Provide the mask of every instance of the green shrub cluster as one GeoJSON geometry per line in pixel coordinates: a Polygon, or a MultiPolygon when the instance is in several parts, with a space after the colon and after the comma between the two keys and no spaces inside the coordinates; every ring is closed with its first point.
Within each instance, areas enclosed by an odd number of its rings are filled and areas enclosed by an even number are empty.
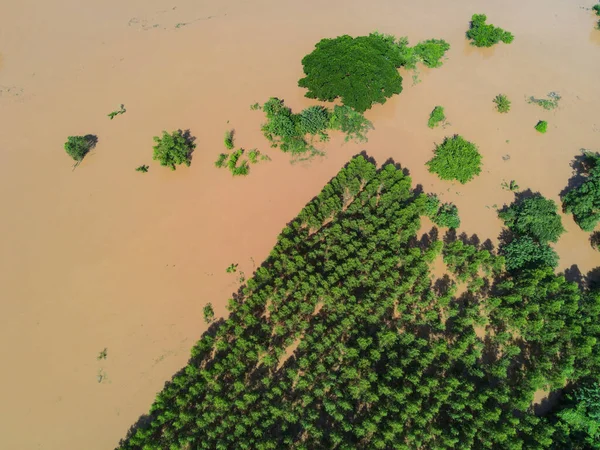
{"type": "Polygon", "coordinates": [[[540,120],[536,125],[534,128],[539,132],[543,134],[545,134],[547,131],[548,124],[546,121],[540,120]]]}
{"type": "Polygon", "coordinates": [[[485,14],[474,14],[471,19],[470,28],[467,32],[466,35],[468,39],[472,40],[471,44],[478,47],[490,47],[501,41],[509,45],[514,40],[514,36],[509,32],[502,29],[486,23],[487,18],[485,14]]]}
{"type": "Polygon", "coordinates": [[[154,137],[155,145],[154,147],[153,160],[157,160],[163,166],[176,170],[176,165],[184,164],[189,167],[191,163],[191,155],[195,147],[193,140],[189,135],[189,133],[180,130],[174,131],[170,134],[163,130],[162,137],[154,137]]]}
{"type": "Polygon", "coordinates": [[[511,104],[511,103],[507,96],[503,94],[500,94],[495,97],[493,101],[496,105],[496,108],[498,112],[502,113],[506,113],[510,110],[511,104]]]}
{"type": "Polygon", "coordinates": [[[234,140],[234,130],[228,130],[225,132],[224,139],[224,145],[227,150],[231,150],[235,147],[234,140]]]}
{"type": "Polygon", "coordinates": [[[142,166],[138,166],[135,170],[142,173],[147,173],[149,169],[149,166],[147,165],[140,165],[142,166]]]}
{"type": "Polygon", "coordinates": [[[97,138],[92,135],[88,135],[84,136],[69,136],[64,144],[64,148],[67,153],[78,165],[96,144],[97,138]]]}
{"type": "Polygon", "coordinates": [[[416,246],[420,215],[426,210],[427,197],[412,190],[410,178],[391,164],[379,169],[361,157],[354,158],[282,232],[267,260],[229,304],[229,318],[215,323],[193,348],[191,361],[158,395],[145,422],[120,444],[120,450],[178,448],[213,449],[347,448],[370,449],[404,448],[451,449],[491,448],[537,449],[580,448],[566,442],[588,432],[596,417],[597,391],[580,391],[559,411],[538,418],[530,408],[536,391],[580,384],[584,377],[598,377],[600,366],[600,294],[581,290],[546,266],[503,273],[502,259],[485,250],[457,243],[444,244],[436,239],[416,246]],[[453,280],[433,286],[429,267],[443,248],[445,261],[460,280],[471,280],[471,291],[457,297],[453,280]],[[485,273],[494,275],[493,289],[478,288],[485,273]],[[568,408],[580,415],[571,417],[568,408]]]}
{"type": "Polygon", "coordinates": [[[554,92],[549,92],[546,99],[537,98],[531,95],[526,101],[531,104],[535,104],[541,107],[546,110],[552,110],[557,108],[561,99],[561,97],[558,93],[554,92]]]}
{"type": "Polygon", "coordinates": [[[446,115],[445,117],[444,108],[441,106],[435,106],[435,107],[431,113],[428,122],[428,127],[433,129],[437,126],[442,122],[446,120],[446,115]]]}
{"type": "Polygon", "coordinates": [[[458,180],[462,185],[471,180],[481,172],[481,156],[475,144],[469,142],[459,135],[445,138],[442,144],[436,146],[434,152],[434,156],[427,164],[430,173],[436,173],[443,180],[458,180]]]}
{"type": "Polygon", "coordinates": [[[249,174],[250,169],[249,164],[255,164],[260,161],[269,160],[268,156],[262,154],[257,149],[253,149],[247,152],[247,158],[244,160],[241,159],[246,153],[245,149],[239,149],[229,154],[225,153],[221,153],[214,165],[218,168],[228,168],[233,176],[245,176],[249,174]]]}
{"type": "Polygon", "coordinates": [[[360,113],[347,106],[334,106],[333,111],[321,106],[312,106],[305,109],[298,114],[294,114],[291,109],[284,104],[283,100],[271,98],[262,107],[268,121],[262,127],[263,134],[271,142],[273,147],[278,147],[285,152],[295,154],[304,153],[313,149],[311,142],[317,135],[320,141],[327,141],[330,136],[326,133],[330,130],[339,130],[346,134],[346,140],[354,139],[360,141],[366,141],[366,134],[373,125],[360,113]]]}
{"type": "Polygon", "coordinates": [[[393,36],[375,33],[365,36],[353,37],[345,35],[332,39],[323,39],[317,43],[313,52],[302,59],[305,77],[299,80],[298,86],[308,89],[306,97],[327,101],[332,101],[339,97],[343,104],[361,112],[371,108],[374,103],[384,103],[389,97],[402,92],[402,79],[397,70],[401,67],[414,68],[417,62],[421,61],[430,68],[442,66],[441,59],[450,47],[444,40],[427,40],[410,49],[406,38],[397,39],[393,36]]]}
{"type": "Polygon", "coordinates": [[[585,153],[587,172],[585,179],[581,185],[568,191],[563,197],[563,211],[569,214],[573,214],[574,220],[583,231],[592,232],[600,221],[600,154],[589,153],[585,153]]]}
{"type": "Polygon", "coordinates": [[[203,313],[204,321],[207,323],[211,323],[214,319],[215,314],[214,311],[212,304],[210,302],[205,305],[203,309],[203,313]]]}

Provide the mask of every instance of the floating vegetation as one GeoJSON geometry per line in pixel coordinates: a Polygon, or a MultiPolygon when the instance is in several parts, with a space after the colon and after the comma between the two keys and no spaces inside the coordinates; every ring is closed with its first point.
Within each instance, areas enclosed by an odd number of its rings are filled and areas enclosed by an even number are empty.
{"type": "Polygon", "coordinates": [[[125,105],[123,104],[121,104],[119,110],[117,110],[110,112],[107,116],[112,120],[118,115],[124,114],[126,112],[125,105]]]}
{"type": "Polygon", "coordinates": [[[539,99],[532,96],[526,101],[531,104],[536,104],[547,110],[552,110],[558,107],[558,104],[561,97],[558,93],[554,92],[547,93],[547,99],[539,99]]]}
{"type": "Polygon", "coordinates": [[[232,150],[234,147],[234,131],[233,129],[225,132],[224,140],[224,144],[225,146],[228,150],[232,150]]]}
{"type": "Polygon", "coordinates": [[[503,190],[508,190],[512,192],[515,192],[519,190],[520,188],[518,184],[517,184],[515,180],[511,180],[509,184],[505,181],[502,182],[501,186],[503,190]]]}
{"type": "Polygon", "coordinates": [[[138,171],[136,172],[147,173],[149,169],[149,166],[147,165],[141,165],[134,170],[138,171]]]}
{"type": "Polygon", "coordinates": [[[486,23],[487,18],[485,14],[474,14],[471,19],[470,28],[466,34],[467,38],[471,40],[471,45],[479,47],[490,47],[501,41],[509,45],[514,40],[514,36],[509,32],[502,29],[486,23]]]}
{"type": "Polygon", "coordinates": [[[100,351],[97,357],[97,360],[105,360],[107,357],[107,348],[105,348],[101,351],[100,351]]]}
{"type": "Polygon", "coordinates": [[[237,270],[238,264],[236,263],[237,264],[232,263],[233,264],[229,264],[231,265],[227,267],[226,272],[229,273],[235,273],[237,270]]]}

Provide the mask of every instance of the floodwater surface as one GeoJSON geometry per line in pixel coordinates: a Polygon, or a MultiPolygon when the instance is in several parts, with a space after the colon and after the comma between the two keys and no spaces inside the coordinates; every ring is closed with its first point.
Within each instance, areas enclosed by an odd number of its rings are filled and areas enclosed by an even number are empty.
{"type": "MultiPolygon", "coordinates": [[[[238,276],[224,271],[233,262],[248,276],[267,256],[279,232],[351,157],[365,149],[380,164],[390,158],[409,169],[414,182],[458,205],[464,232],[495,241],[502,227],[494,208],[512,200],[513,194],[500,187],[511,180],[557,201],[572,174],[570,163],[582,148],[599,150],[600,130],[598,75],[600,71],[600,35],[588,1],[556,0],[507,1],[378,0],[281,1],[269,0],[146,0],[87,2],[71,0],[25,0],[5,5],[0,18],[0,193],[3,212],[0,224],[0,353],[2,357],[0,447],[10,449],[112,449],[144,412],[167,380],[187,362],[190,348],[206,328],[202,318],[202,306],[211,301],[218,317],[226,315],[225,302],[239,286],[238,276]],[[375,125],[366,144],[346,143],[337,135],[322,147],[327,156],[293,164],[259,133],[263,114],[248,107],[277,95],[296,111],[313,103],[296,84],[302,73],[301,60],[322,37],[366,34],[375,30],[409,38],[412,44],[428,38],[446,39],[452,46],[441,69],[420,69],[418,84],[404,70],[404,92],[365,114],[375,125]],[[438,180],[424,167],[436,143],[457,132],[478,145],[483,156],[483,174],[465,186],[438,180]],[[198,140],[191,167],[171,171],[152,161],[152,136],[178,129],[189,129],[198,140]],[[273,160],[252,166],[250,176],[236,178],[212,165],[223,148],[223,133],[234,127],[237,147],[257,148],[273,160]],[[515,33],[514,43],[482,51],[467,44],[464,36],[472,13],[487,13],[489,22],[515,33]],[[97,134],[99,143],[76,170],[62,148],[67,135],[97,134]],[[543,97],[553,90],[562,96],[558,110],[547,111],[526,102],[527,96],[543,97]],[[449,125],[433,130],[427,128],[428,113],[437,105],[444,105],[449,125]],[[510,114],[497,114],[491,99],[503,92],[513,101],[510,114]],[[543,136],[533,129],[538,120],[548,120],[549,132],[543,136]],[[123,103],[128,111],[111,121],[105,116],[123,103]],[[151,166],[147,175],[133,171],[142,163],[151,166]],[[106,359],[96,359],[106,347],[106,359]]],[[[583,274],[600,265],[600,257],[570,217],[562,217],[567,232],[556,245],[563,270],[575,264],[583,274]]]]}

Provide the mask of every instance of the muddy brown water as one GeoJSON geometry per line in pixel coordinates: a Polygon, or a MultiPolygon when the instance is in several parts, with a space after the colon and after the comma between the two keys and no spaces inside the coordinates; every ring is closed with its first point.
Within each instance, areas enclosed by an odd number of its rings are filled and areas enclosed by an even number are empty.
{"type": "MultiPolygon", "coordinates": [[[[493,207],[511,201],[512,193],[500,189],[501,182],[511,180],[556,200],[571,175],[570,162],[582,147],[598,150],[600,133],[598,74],[600,70],[600,35],[589,2],[553,1],[365,1],[181,0],[109,0],[87,4],[73,0],[25,1],[7,3],[0,16],[0,191],[3,212],[0,224],[1,350],[2,354],[0,444],[5,449],[111,449],[141,414],[146,413],[157,391],[187,360],[190,348],[205,329],[201,308],[212,301],[217,316],[224,316],[227,299],[240,283],[224,269],[234,261],[247,275],[268,255],[280,230],[351,157],[364,149],[380,163],[391,158],[408,168],[415,182],[459,206],[464,232],[495,240],[501,228],[493,207]],[[346,144],[336,135],[325,147],[326,157],[292,165],[288,157],[270,148],[260,133],[261,115],[248,107],[276,95],[296,110],[313,104],[296,85],[302,73],[301,60],[320,38],[375,31],[408,36],[412,44],[427,38],[444,38],[453,45],[442,69],[420,70],[418,85],[405,73],[403,93],[366,113],[375,126],[366,144],[346,144]],[[440,181],[424,168],[435,143],[456,132],[479,145],[485,165],[481,176],[465,186],[440,181]],[[189,129],[198,139],[191,167],[172,172],[151,161],[152,136],[178,128],[189,129]],[[252,167],[250,177],[236,179],[212,166],[222,148],[223,132],[235,127],[237,145],[266,152],[273,160],[252,167]],[[515,43],[483,51],[471,47],[463,39],[471,14],[485,12],[490,22],[514,32],[515,43]],[[62,147],[66,136],[89,133],[99,136],[97,147],[75,171],[62,147]],[[525,102],[526,95],[543,96],[552,90],[562,94],[559,110],[549,112],[525,102]],[[444,105],[450,126],[431,130],[426,127],[428,115],[435,105],[444,105]],[[491,99],[503,92],[513,101],[510,114],[497,114],[491,99]],[[549,133],[540,136],[532,127],[541,119],[549,121],[549,133]],[[128,112],[109,121],[106,115],[124,103],[128,112]],[[140,164],[150,164],[147,175],[133,171],[140,164]],[[106,347],[106,361],[95,358],[106,347]]],[[[588,235],[577,228],[571,217],[563,217],[567,232],[556,246],[564,269],[575,263],[584,273],[600,264],[600,254],[589,248],[588,235]]]]}

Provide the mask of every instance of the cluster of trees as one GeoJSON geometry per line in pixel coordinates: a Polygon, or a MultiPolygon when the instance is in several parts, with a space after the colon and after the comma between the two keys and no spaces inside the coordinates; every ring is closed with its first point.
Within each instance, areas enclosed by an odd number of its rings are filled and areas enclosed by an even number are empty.
{"type": "MultiPolygon", "coordinates": [[[[582,446],[598,432],[592,423],[598,412],[597,389],[577,386],[567,401],[548,417],[536,417],[531,406],[536,389],[553,389],[598,376],[600,365],[600,294],[582,290],[543,264],[518,271],[503,271],[504,258],[477,244],[449,238],[444,244],[433,233],[426,239],[417,239],[421,216],[428,214],[428,195],[413,191],[410,178],[392,164],[379,170],[362,156],[354,158],[282,232],[270,256],[229,303],[230,318],[216,321],[193,349],[190,362],[156,398],[146,424],[133,430],[121,444],[120,449],[238,448],[243,449],[374,449],[460,449],[483,448],[528,449],[568,448],[567,441],[582,446]],[[441,254],[454,277],[432,281],[429,265],[441,254]],[[469,291],[457,296],[457,283],[468,283],[469,291]]],[[[515,211],[512,228],[538,230],[515,211]]]]}
{"type": "Polygon", "coordinates": [[[346,140],[366,141],[366,133],[373,128],[371,122],[366,119],[362,113],[358,112],[347,106],[334,106],[333,110],[320,106],[311,106],[296,114],[278,98],[271,98],[261,107],[266,116],[267,121],[262,127],[263,134],[271,143],[273,147],[278,147],[285,152],[296,154],[304,153],[313,149],[312,142],[317,136],[321,142],[329,140],[328,131],[333,130],[339,130],[346,134],[346,140]]]}
{"type": "Polygon", "coordinates": [[[176,166],[183,164],[189,167],[191,163],[191,156],[196,146],[194,142],[195,138],[190,135],[189,131],[176,130],[170,133],[163,130],[162,137],[156,136],[153,138],[156,144],[153,148],[153,160],[157,160],[161,166],[165,166],[171,168],[171,170],[176,170],[176,166]]]}
{"type": "Polygon", "coordinates": [[[340,98],[343,104],[359,112],[363,112],[371,108],[374,103],[385,103],[388,98],[402,92],[402,78],[398,72],[399,67],[414,68],[419,61],[430,67],[438,67],[442,65],[441,59],[450,48],[449,44],[442,40],[429,40],[422,42],[411,48],[407,39],[373,32],[367,36],[352,37],[345,35],[330,39],[323,39],[317,43],[314,51],[302,59],[305,77],[299,80],[298,86],[309,89],[305,97],[328,101],[340,98]]]}
{"type": "Polygon", "coordinates": [[[509,45],[514,40],[514,36],[509,32],[502,29],[486,23],[488,17],[484,14],[474,14],[471,19],[470,28],[466,34],[467,38],[471,40],[471,44],[478,47],[490,47],[501,41],[509,45]]]}
{"type": "Polygon", "coordinates": [[[440,106],[435,106],[430,115],[428,122],[428,127],[433,129],[437,126],[442,122],[446,120],[446,117],[444,111],[444,107],[440,106]]]}

